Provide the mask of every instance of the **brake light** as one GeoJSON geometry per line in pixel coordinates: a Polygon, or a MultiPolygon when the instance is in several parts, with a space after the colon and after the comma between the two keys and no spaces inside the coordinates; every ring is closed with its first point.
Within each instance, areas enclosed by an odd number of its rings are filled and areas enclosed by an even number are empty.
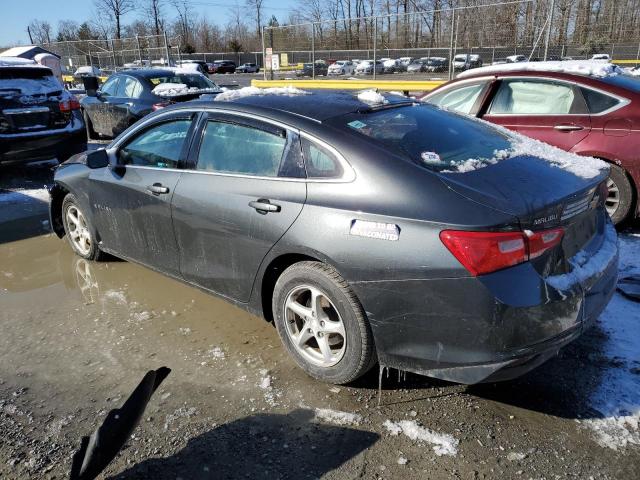
{"type": "Polygon", "coordinates": [[[152,111],[156,111],[171,105],[171,102],[160,102],[162,103],[157,103],[152,105],[152,111]]]}
{"type": "Polygon", "coordinates": [[[474,276],[486,274],[525,262],[541,255],[546,251],[560,243],[564,232],[562,228],[535,232],[482,232],[445,230],[440,233],[440,239],[447,248],[466,269],[474,276]]]}
{"type": "Polygon", "coordinates": [[[59,104],[59,110],[64,113],[67,113],[73,110],[77,110],[80,109],[80,104],[78,100],[74,97],[73,98],[65,100],[60,101],[59,104]]]}

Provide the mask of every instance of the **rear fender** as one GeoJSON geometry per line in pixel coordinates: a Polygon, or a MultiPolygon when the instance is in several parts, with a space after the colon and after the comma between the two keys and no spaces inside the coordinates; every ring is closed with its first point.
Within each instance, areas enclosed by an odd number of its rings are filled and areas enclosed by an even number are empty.
{"type": "Polygon", "coordinates": [[[49,189],[50,199],[49,214],[51,227],[54,233],[61,239],[65,234],[62,218],[62,203],[64,198],[69,192],[62,186],[56,183],[51,187],[49,189]]]}

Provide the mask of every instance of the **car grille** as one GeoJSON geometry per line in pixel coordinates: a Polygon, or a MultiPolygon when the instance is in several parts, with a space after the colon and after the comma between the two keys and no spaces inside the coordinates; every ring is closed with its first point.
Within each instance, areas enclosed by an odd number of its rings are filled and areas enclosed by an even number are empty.
{"type": "Polygon", "coordinates": [[[46,128],[49,124],[50,110],[48,107],[30,107],[26,108],[6,109],[2,112],[14,130],[30,130],[42,128],[46,128]]]}
{"type": "Polygon", "coordinates": [[[571,202],[566,205],[562,213],[561,217],[561,221],[564,221],[573,217],[589,209],[594,192],[594,190],[590,190],[587,195],[582,196],[571,202]]]}

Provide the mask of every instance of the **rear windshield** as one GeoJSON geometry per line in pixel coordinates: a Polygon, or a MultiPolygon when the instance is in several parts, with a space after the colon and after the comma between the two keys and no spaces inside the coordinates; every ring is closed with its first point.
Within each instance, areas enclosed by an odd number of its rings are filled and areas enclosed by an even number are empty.
{"type": "Polygon", "coordinates": [[[176,74],[172,75],[150,77],[146,80],[151,83],[152,89],[162,83],[185,84],[188,88],[209,89],[217,89],[217,86],[207,78],[199,74],[176,74]]]}
{"type": "Polygon", "coordinates": [[[385,109],[367,113],[352,114],[339,118],[348,128],[403,153],[420,165],[435,171],[454,170],[471,160],[477,166],[495,163],[495,158],[502,155],[512,147],[509,139],[502,133],[477,121],[427,105],[414,105],[385,109]]]}
{"type": "Polygon", "coordinates": [[[62,87],[59,81],[54,77],[49,69],[39,68],[0,68],[0,96],[15,95],[38,95],[61,91],[62,87]]]}

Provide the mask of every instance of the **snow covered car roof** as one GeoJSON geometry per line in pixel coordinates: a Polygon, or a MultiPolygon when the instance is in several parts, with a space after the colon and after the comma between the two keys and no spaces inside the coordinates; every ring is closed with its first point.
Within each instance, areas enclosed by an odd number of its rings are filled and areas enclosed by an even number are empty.
{"type": "Polygon", "coordinates": [[[616,65],[607,62],[588,60],[575,60],[571,61],[522,62],[510,64],[501,64],[477,68],[460,73],[456,78],[463,78],[482,75],[509,72],[533,71],[534,72],[551,72],[577,74],[602,78],[603,77],[612,76],[624,73],[622,69],[616,65]]]}
{"type": "Polygon", "coordinates": [[[19,57],[4,56],[0,56],[0,67],[26,67],[47,68],[37,63],[33,60],[19,57]]]}

